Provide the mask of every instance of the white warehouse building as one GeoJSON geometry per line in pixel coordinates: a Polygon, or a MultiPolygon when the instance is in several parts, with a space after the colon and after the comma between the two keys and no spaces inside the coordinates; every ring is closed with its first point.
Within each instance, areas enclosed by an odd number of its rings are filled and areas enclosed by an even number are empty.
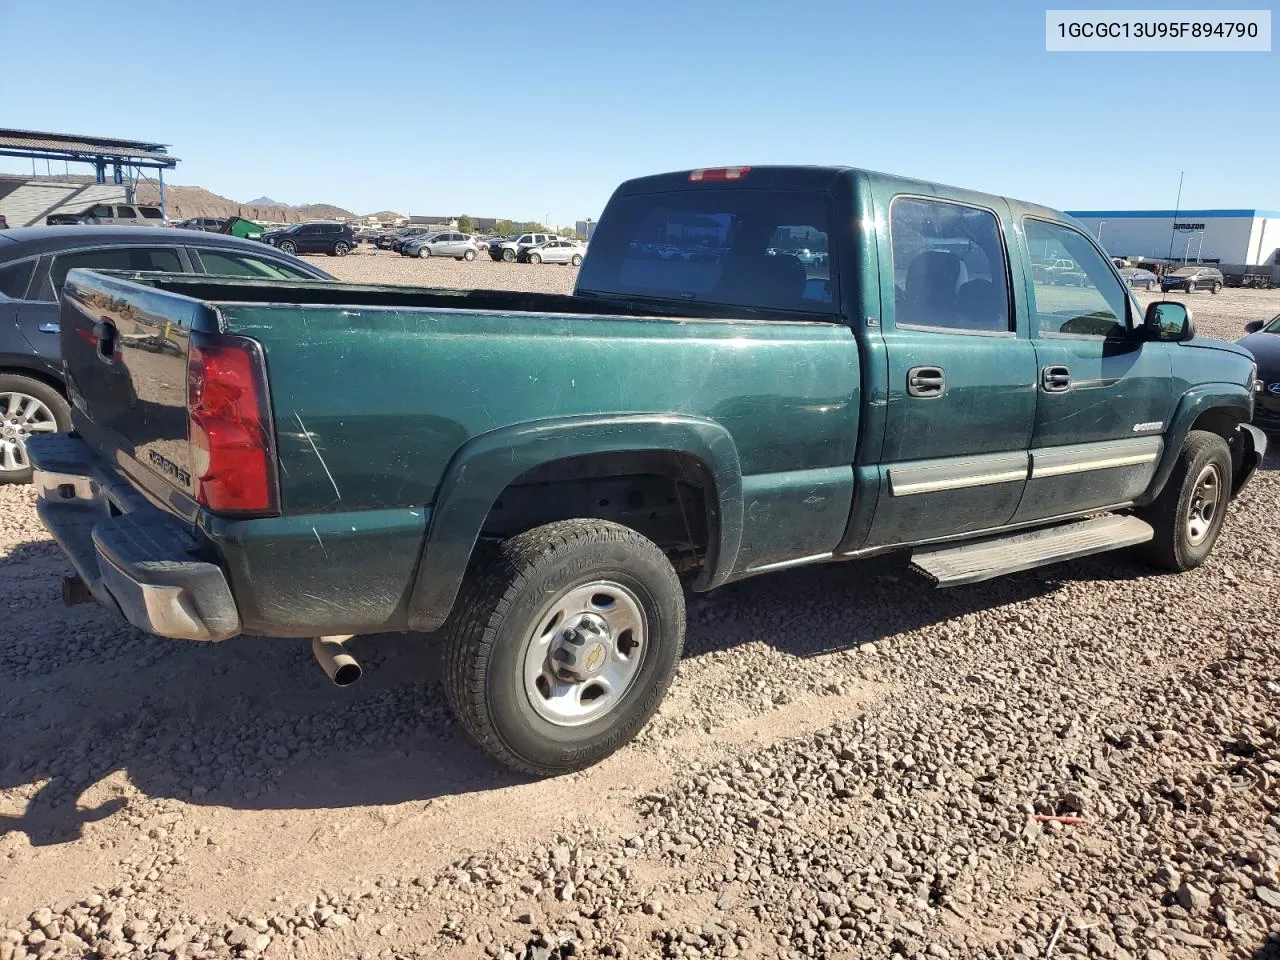
{"type": "Polygon", "coordinates": [[[1204,210],[1103,211],[1070,212],[1100,243],[1112,256],[1181,262],[1204,262],[1233,267],[1280,267],[1280,210],[1254,210],[1208,209],[1204,210]]]}

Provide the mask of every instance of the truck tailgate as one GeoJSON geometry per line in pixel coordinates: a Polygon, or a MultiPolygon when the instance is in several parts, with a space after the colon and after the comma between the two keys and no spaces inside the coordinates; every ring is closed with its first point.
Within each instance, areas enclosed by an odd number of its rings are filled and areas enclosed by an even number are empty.
{"type": "Polygon", "coordinates": [[[188,442],[187,393],[187,362],[192,332],[217,332],[219,322],[215,310],[196,300],[93,271],[72,270],[63,289],[61,312],[61,347],[75,427],[90,448],[127,476],[149,499],[190,521],[195,517],[195,468],[192,449],[188,442]]]}

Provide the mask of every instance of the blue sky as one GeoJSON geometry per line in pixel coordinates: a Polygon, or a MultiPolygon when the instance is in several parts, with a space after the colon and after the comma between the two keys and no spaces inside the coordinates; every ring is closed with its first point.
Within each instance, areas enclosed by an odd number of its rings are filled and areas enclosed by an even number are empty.
{"type": "MultiPolygon", "coordinates": [[[[182,161],[172,179],[244,201],[265,194],[285,202],[332,202],[362,213],[383,210],[570,221],[599,212],[615,184],[631,176],[706,164],[845,163],[964,186],[1070,209],[1169,208],[1184,169],[1183,207],[1280,207],[1280,131],[1272,121],[1235,119],[1275,99],[1280,54],[1045,53],[1043,4],[703,0],[646,0],[642,3],[465,0],[461,3],[318,2],[55,4],[0,0],[3,31],[0,125],[165,141],[182,161]]],[[[29,162],[0,158],[3,170],[30,170],[29,162]]]]}

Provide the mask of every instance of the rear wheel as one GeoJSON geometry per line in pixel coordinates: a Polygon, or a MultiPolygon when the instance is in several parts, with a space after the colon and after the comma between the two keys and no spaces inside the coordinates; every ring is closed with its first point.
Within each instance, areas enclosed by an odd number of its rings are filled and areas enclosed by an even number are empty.
{"type": "Polygon", "coordinates": [[[0,376],[0,483],[29,483],[33,473],[26,449],[27,442],[31,437],[57,432],[65,432],[71,429],[70,410],[66,400],[53,388],[41,381],[20,375],[4,374],[0,376]]]}
{"type": "Polygon", "coordinates": [[[1219,294],[1223,286],[1221,282],[1215,282],[1211,289],[1211,293],[1215,295],[1219,294]]]}
{"type": "Polygon", "coordinates": [[[582,255],[574,254],[570,261],[573,266],[576,267],[580,266],[582,262],[582,255]]]}
{"type": "Polygon", "coordinates": [[[1155,529],[1155,537],[1141,548],[1147,559],[1159,566],[1180,572],[1196,568],[1207,558],[1221,530],[1230,496],[1232,477],[1231,455],[1226,441],[1219,435],[1205,431],[1192,431],[1185,442],[1173,471],[1159,497],[1150,505],[1136,512],[1155,529]]]}
{"type": "Polygon", "coordinates": [[[626,744],[653,715],[670,684],[682,651],[684,635],[684,599],[675,571],[659,547],[632,529],[604,521],[581,519],[548,524],[504,541],[495,554],[470,570],[445,631],[445,692],[462,725],[480,745],[508,767],[537,776],[557,775],[591,766],[626,744]]]}
{"type": "Polygon", "coordinates": [[[528,256],[528,262],[532,264],[540,264],[542,260],[541,256],[537,253],[530,253],[528,256]]]}
{"type": "Polygon", "coordinates": [[[339,241],[334,245],[333,255],[340,257],[346,256],[350,250],[349,244],[345,241],[339,241]]]}
{"type": "Polygon", "coordinates": [[[474,261],[476,258],[476,253],[474,250],[468,249],[464,254],[462,259],[468,261],[474,261]]]}
{"type": "Polygon", "coordinates": [[[1185,289],[1186,293],[1190,294],[1196,292],[1197,287],[1195,281],[1189,281],[1186,285],[1185,289]]]}

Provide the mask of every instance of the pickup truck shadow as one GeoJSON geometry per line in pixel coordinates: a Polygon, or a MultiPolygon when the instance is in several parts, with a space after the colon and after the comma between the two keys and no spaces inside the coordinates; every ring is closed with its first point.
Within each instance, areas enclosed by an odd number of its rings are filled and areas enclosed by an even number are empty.
{"type": "MultiPolygon", "coordinates": [[[[0,766],[0,834],[20,830],[37,846],[78,839],[85,823],[105,818],[128,804],[119,771],[145,796],[246,809],[326,809],[386,804],[495,789],[521,782],[498,767],[457,728],[443,700],[437,638],[423,635],[386,635],[356,639],[351,645],[367,671],[355,687],[334,688],[311,658],[308,641],[244,637],[214,645],[149,637],[115,620],[92,604],[67,610],[59,605],[57,578],[66,568],[60,553],[47,541],[21,545],[0,561],[0,603],[9,603],[9,635],[0,646],[0,724],[5,740],[0,766]]],[[[805,657],[875,641],[1054,590],[1054,581],[1037,572],[949,591],[932,590],[897,557],[786,572],[724,587],[709,597],[690,595],[687,657],[732,648],[748,639],[767,638],[783,653],[805,657]]],[[[1080,576],[1109,576],[1119,571],[1083,565],[1080,576]]]]}

